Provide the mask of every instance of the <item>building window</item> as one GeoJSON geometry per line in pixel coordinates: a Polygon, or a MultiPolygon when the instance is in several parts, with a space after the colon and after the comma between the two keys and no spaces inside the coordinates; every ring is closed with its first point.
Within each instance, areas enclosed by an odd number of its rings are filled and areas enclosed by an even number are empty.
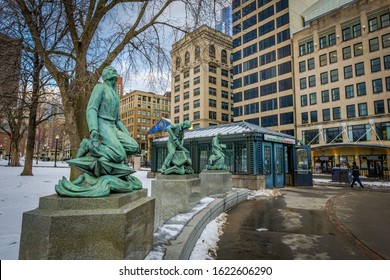
{"type": "Polygon", "coordinates": [[[262,85],[260,87],[260,96],[264,96],[276,93],[277,91],[277,83],[275,82],[273,82],[268,84],[262,85]]]}
{"type": "Polygon", "coordinates": [[[354,45],[354,56],[357,57],[355,56],[359,56],[363,55],[363,46],[361,42],[354,45]]]}
{"type": "MultiPolygon", "coordinates": [[[[274,66],[260,71],[260,81],[263,81],[272,78],[276,77],[276,66],[274,66]]],[[[251,73],[251,77],[252,75],[255,81],[253,82],[257,82],[257,73],[256,73],[252,74],[251,73]],[[254,74],[256,74],[256,78],[255,79],[255,75],[254,74]]],[[[250,76],[249,74],[248,76],[250,76]]]]}
{"type": "Polygon", "coordinates": [[[301,73],[306,71],[306,61],[303,61],[299,62],[299,72],[301,73]]]}
{"type": "Polygon", "coordinates": [[[259,37],[264,35],[274,30],[275,30],[275,24],[273,19],[272,21],[270,21],[264,24],[259,27],[259,37]]]}
{"type": "Polygon", "coordinates": [[[369,42],[369,48],[370,52],[373,52],[379,50],[379,39],[377,36],[376,38],[370,39],[369,42]]]}
{"type": "Polygon", "coordinates": [[[325,144],[326,143],[342,143],[343,141],[342,135],[342,131],[341,127],[332,127],[334,128],[330,128],[324,129],[325,144]]]}
{"type": "Polygon", "coordinates": [[[335,82],[339,80],[338,71],[338,69],[333,69],[335,70],[331,70],[330,73],[331,78],[331,82],[335,82]]]}
{"type": "Polygon", "coordinates": [[[319,133],[318,129],[313,129],[315,130],[306,130],[302,131],[302,139],[305,145],[306,144],[319,144],[319,136],[318,138],[319,133]]]}
{"type": "Polygon", "coordinates": [[[227,77],[229,77],[229,71],[225,69],[221,69],[221,75],[227,77]]]}
{"type": "Polygon", "coordinates": [[[308,59],[308,70],[316,69],[315,68],[315,62],[314,58],[310,58],[312,59],[308,59]]]}
{"type": "Polygon", "coordinates": [[[361,82],[361,83],[356,84],[357,94],[357,96],[361,96],[366,95],[366,84],[365,82],[361,82]]]}
{"type": "Polygon", "coordinates": [[[274,51],[270,51],[272,52],[269,52],[260,56],[260,65],[264,65],[272,62],[276,60],[276,52],[274,51]]]}
{"type": "Polygon", "coordinates": [[[278,74],[279,76],[284,74],[289,73],[292,71],[291,61],[288,61],[284,63],[278,65],[278,74]]]}
{"type": "Polygon", "coordinates": [[[190,85],[189,81],[186,81],[186,83],[185,81],[183,85],[184,89],[190,88],[189,87],[190,85]]]}
{"type": "Polygon", "coordinates": [[[215,52],[215,48],[214,45],[210,45],[209,48],[209,55],[211,58],[215,58],[216,54],[215,52]]]}
{"type": "Polygon", "coordinates": [[[355,118],[356,116],[355,107],[354,103],[353,105],[347,105],[346,108],[347,114],[347,118],[355,118]]]}
{"type": "Polygon", "coordinates": [[[327,84],[328,82],[328,72],[324,72],[320,74],[321,84],[327,84]]]}
{"type": "Polygon", "coordinates": [[[184,103],[183,106],[183,110],[185,111],[189,110],[189,103],[187,102],[188,103],[184,103]]]}
{"type": "Polygon", "coordinates": [[[377,80],[373,80],[372,83],[373,93],[379,93],[383,92],[383,90],[382,79],[375,79],[377,80]]]}
{"type": "Polygon", "coordinates": [[[278,84],[279,86],[279,92],[280,92],[292,89],[292,78],[287,78],[282,80],[279,80],[278,84]]]}
{"type": "Polygon", "coordinates": [[[282,31],[277,33],[277,43],[279,44],[290,39],[290,29],[289,28],[282,31]]]}
{"type": "Polygon", "coordinates": [[[180,69],[180,57],[177,57],[176,60],[176,70],[180,69]]]}
{"type": "Polygon", "coordinates": [[[327,38],[328,37],[324,36],[319,39],[320,45],[320,49],[323,49],[327,47],[327,38]]]}
{"type": "Polygon", "coordinates": [[[310,76],[308,77],[309,81],[309,87],[315,87],[316,85],[315,75],[310,76]]]}
{"type": "Polygon", "coordinates": [[[217,107],[217,103],[216,100],[212,99],[209,99],[209,106],[211,107],[215,107],[216,108],[217,107]]]}
{"type": "Polygon", "coordinates": [[[180,85],[176,85],[178,86],[175,86],[175,92],[181,91],[180,90],[180,85]]]}
{"type": "Polygon", "coordinates": [[[177,124],[179,123],[179,117],[174,117],[174,123],[177,124]]]}
{"type": "Polygon", "coordinates": [[[187,51],[185,54],[185,64],[187,65],[190,61],[190,53],[187,51]]]}
{"type": "Polygon", "coordinates": [[[308,116],[308,112],[302,112],[301,115],[302,120],[302,124],[305,124],[309,122],[308,116]]]}
{"type": "Polygon", "coordinates": [[[227,87],[228,89],[229,86],[229,82],[227,80],[223,80],[222,78],[221,82],[221,86],[223,87],[227,87]]]}
{"type": "Polygon", "coordinates": [[[216,84],[216,80],[217,82],[216,77],[210,76],[209,76],[209,83],[214,84],[216,84]]]}
{"type": "Polygon", "coordinates": [[[285,57],[291,56],[291,45],[287,45],[278,49],[278,59],[281,59],[285,57]]]}
{"type": "Polygon", "coordinates": [[[185,71],[183,75],[185,80],[187,78],[190,76],[190,71],[188,70],[189,71],[185,71]]]}
{"type": "Polygon", "coordinates": [[[277,19],[276,17],[276,27],[279,28],[282,26],[283,26],[289,23],[289,13],[287,13],[283,15],[278,17],[277,19]]]}
{"type": "Polygon", "coordinates": [[[270,116],[266,116],[261,118],[261,125],[262,127],[266,127],[277,126],[278,124],[278,115],[272,115],[270,116]]]}
{"type": "Polygon", "coordinates": [[[261,111],[264,112],[278,109],[277,98],[272,98],[274,99],[264,100],[266,101],[261,101],[261,111]]]}
{"type": "MultiPolygon", "coordinates": [[[[244,82],[244,86],[250,85],[258,82],[258,73],[256,72],[251,74],[250,74],[243,77],[244,82]]],[[[272,74],[271,72],[270,76],[272,74]]],[[[275,76],[274,74],[273,78],[275,76]]],[[[271,78],[271,77],[272,76],[268,77],[271,78]]],[[[265,71],[264,69],[263,71],[265,71]]]]}
{"type": "Polygon", "coordinates": [[[390,25],[390,16],[388,10],[384,11],[375,15],[371,16],[368,18],[369,32],[372,32],[382,28],[384,28],[390,25]]]}
{"type": "Polygon", "coordinates": [[[353,141],[369,141],[371,137],[370,138],[370,133],[366,133],[368,132],[370,128],[368,124],[366,125],[359,125],[349,126],[348,129],[348,133],[349,139],[351,139],[353,141]]]}
{"type": "Polygon", "coordinates": [[[323,103],[325,103],[330,101],[329,92],[329,90],[324,90],[321,92],[322,102],[323,103]]]}
{"type": "Polygon", "coordinates": [[[194,100],[193,105],[194,108],[196,108],[200,107],[200,99],[196,99],[198,100],[194,100]]]}
{"type": "MultiPolygon", "coordinates": [[[[386,84],[386,91],[390,91],[390,77],[386,77],[385,79],[387,80],[385,80],[386,84]]],[[[390,113],[390,110],[389,111],[390,113]]]]}
{"type": "Polygon", "coordinates": [[[350,66],[345,66],[344,69],[344,78],[347,79],[352,78],[353,76],[352,65],[348,65],[350,66]]]}
{"type": "Polygon", "coordinates": [[[336,108],[332,108],[333,118],[333,120],[337,120],[341,119],[341,111],[340,107],[334,107],[336,108]]]}
{"type": "Polygon", "coordinates": [[[307,87],[307,81],[306,77],[302,78],[300,80],[300,89],[306,89],[307,87]]]}
{"type": "Polygon", "coordinates": [[[215,66],[214,65],[210,65],[209,63],[209,72],[214,73],[218,72],[217,71],[215,66]]]}
{"type": "Polygon", "coordinates": [[[355,75],[357,76],[361,76],[365,74],[364,66],[364,62],[359,63],[355,64],[355,75]]]}
{"type": "Polygon", "coordinates": [[[229,115],[225,113],[221,113],[221,120],[227,122],[229,122],[229,115]]]}
{"type": "Polygon", "coordinates": [[[179,106],[175,106],[174,109],[174,113],[179,113],[180,111],[180,106],[178,105],[179,106]]]}
{"type": "Polygon", "coordinates": [[[195,120],[199,120],[200,118],[200,112],[198,111],[196,112],[194,112],[193,115],[193,119],[195,120]]]}
{"type": "Polygon", "coordinates": [[[229,95],[227,91],[222,90],[221,93],[221,97],[227,99],[229,99],[229,95]]]}
{"type": "Polygon", "coordinates": [[[369,115],[368,114],[367,103],[362,103],[358,104],[358,113],[360,117],[365,116],[369,115]]]}
{"type": "Polygon", "coordinates": [[[258,67],[258,60],[256,56],[255,58],[253,58],[244,62],[243,65],[243,71],[245,72],[258,67]]]}
{"type": "Polygon", "coordinates": [[[200,72],[200,66],[198,66],[194,68],[194,74],[196,74],[200,72]]]}
{"type": "Polygon", "coordinates": [[[221,53],[221,62],[225,64],[227,64],[227,54],[226,50],[222,50],[221,53]]]}
{"type": "Polygon", "coordinates": [[[385,48],[390,47],[390,33],[388,34],[386,34],[382,36],[382,47],[385,48]]]}
{"type": "Polygon", "coordinates": [[[323,109],[322,112],[323,117],[323,121],[330,121],[331,117],[330,114],[330,110],[328,107],[327,109],[323,109]]]}
{"type": "Polygon", "coordinates": [[[243,57],[246,57],[251,55],[257,53],[257,43],[255,43],[249,46],[244,48],[243,51],[243,57]]]}
{"type": "Polygon", "coordinates": [[[294,122],[293,112],[286,112],[288,113],[284,113],[280,114],[280,125],[293,124],[294,122]]]}
{"type": "Polygon", "coordinates": [[[259,103],[257,102],[249,104],[248,104],[244,106],[244,111],[245,115],[255,114],[259,112],[259,103]]]}
{"type": "Polygon", "coordinates": [[[332,46],[336,44],[336,34],[334,33],[330,34],[329,33],[328,38],[329,46],[332,46]]]}
{"type": "Polygon", "coordinates": [[[378,101],[374,101],[374,107],[375,115],[382,114],[386,113],[385,112],[384,100],[380,100],[378,101]]]}
{"type": "Polygon", "coordinates": [[[261,51],[266,49],[275,45],[275,36],[273,35],[269,37],[264,39],[259,42],[259,50],[261,51]]]}
{"type": "Polygon", "coordinates": [[[293,105],[293,95],[289,95],[285,96],[279,97],[279,108],[281,108],[292,107],[293,105]]]}
{"type": "Polygon", "coordinates": [[[384,122],[376,124],[376,132],[379,137],[379,139],[384,140],[390,140],[390,122],[384,122]]]}
{"type": "Polygon", "coordinates": [[[311,93],[310,95],[309,93],[310,105],[314,105],[317,104],[317,98],[316,93],[311,93]]]}
{"type": "Polygon", "coordinates": [[[342,49],[343,51],[343,59],[345,60],[351,58],[351,47],[349,46],[347,47],[346,47],[342,49]]]}
{"type": "Polygon", "coordinates": [[[257,29],[253,29],[253,30],[248,32],[242,36],[243,40],[243,44],[244,44],[253,40],[257,38],[257,29]]]}
{"type": "Polygon", "coordinates": [[[354,86],[352,85],[349,85],[345,86],[345,96],[346,98],[350,98],[354,97],[354,86]]]}
{"type": "Polygon", "coordinates": [[[329,53],[329,58],[330,64],[336,63],[337,61],[337,51],[333,51],[329,53]]]}
{"type": "Polygon", "coordinates": [[[310,117],[311,123],[315,123],[318,122],[318,115],[317,111],[311,111],[310,113],[310,117]]]}
{"type": "Polygon", "coordinates": [[[229,103],[225,102],[221,102],[221,108],[224,110],[229,110],[229,103]]]}
{"type": "Polygon", "coordinates": [[[180,102],[180,95],[176,95],[178,96],[175,96],[174,101],[175,103],[180,102]]]}
{"type": "Polygon", "coordinates": [[[200,82],[200,77],[195,77],[193,81],[194,85],[201,83],[200,82]]]}
{"type": "Polygon", "coordinates": [[[301,98],[301,106],[303,107],[308,105],[307,96],[308,95],[302,95],[301,98]]]}
{"type": "Polygon", "coordinates": [[[209,119],[213,119],[216,120],[217,113],[213,111],[209,111],[209,119]]]}
{"type": "Polygon", "coordinates": [[[380,58],[374,58],[376,59],[372,59],[371,62],[371,71],[372,73],[381,71],[381,63],[380,58]]]}
{"type": "Polygon", "coordinates": [[[200,88],[195,88],[193,92],[194,94],[194,96],[196,96],[200,95],[200,88]]]}
{"type": "Polygon", "coordinates": [[[218,91],[214,88],[209,87],[209,95],[216,96],[216,91],[218,91]]]}
{"type": "Polygon", "coordinates": [[[324,55],[320,55],[319,59],[320,63],[320,67],[327,65],[327,54],[322,54],[324,55]]]}
{"type": "Polygon", "coordinates": [[[180,75],[176,75],[178,76],[175,76],[175,82],[179,82],[180,80],[180,75]]]}
{"type": "Polygon", "coordinates": [[[385,56],[383,57],[384,61],[384,69],[390,69],[390,55],[385,56]]]}

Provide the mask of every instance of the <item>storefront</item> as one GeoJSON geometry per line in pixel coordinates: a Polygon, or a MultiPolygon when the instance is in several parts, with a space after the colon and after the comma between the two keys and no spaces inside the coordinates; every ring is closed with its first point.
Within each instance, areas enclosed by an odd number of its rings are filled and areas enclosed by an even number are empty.
{"type": "MultiPolygon", "coordinates": [[[[282,187],[286,185],[312,185],[311,163],[310,146],[297,146],[295,138],[289,135],[270,130],[256,125],[245,122],[239,123],[235,123],[188,130],[185,134],[184,141],[184,146],[190,151],[190,155],[192,159],[192,167],[197,174],[203,171],[206,167],[208,159],[211,153],[211,146],[212,138],[219,133],[223,134],[220,142],[226,145],[225,154],[225,163],[228,169],[233,175],[237,174],[244,175],[264,175],[267,188],[282,187]]],[[[152,171],[156,172],[160,169],[167,154],[166,142],[168,138],[155,139],[152,143],[151,159],[152,161],[152,171]]]]}
{"type": "Polygon", "coordinates": [[[312,147],[311,151],[313,159],[313,168],[315,173],[331,173],[333,167],[352,166],[353,162],[356,162],[360,169],[362,176],[381,179],[390,179],[390,171],[388,165],[390,158],[390,147],[385,145],[372,145],[357,143],[337,143],[339,144],[325,145],[312,147]]]}

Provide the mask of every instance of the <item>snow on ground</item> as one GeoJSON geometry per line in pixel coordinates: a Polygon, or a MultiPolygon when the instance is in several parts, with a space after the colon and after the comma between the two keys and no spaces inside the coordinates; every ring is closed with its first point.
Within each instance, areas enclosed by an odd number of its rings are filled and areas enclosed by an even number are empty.
{"type": "MultiPolygon", "coordinates": [[[[18,254],[22,220],[22,216],[24,212],[32,210],[38,207],[40,197],[55,194],[54,186],[62,176],[69,177],[70,169],[66,163],[57,162],[57,168],[54,168],[54,162],[39,162],[37,165],[34,160],[33,176],[20,176],[24,167],[8,167],[6,160],[0,160],[0,259],[5,260],[14,260],[18,259],[18,254]]],[[[197,206],[187,213],[178,215],[174,217],[156,231],[155,236],[155,247],[146,259],[162,259],[164,253],[162,245],[177,237],[186,223],[195,215],[210,204],[214,200],[211,198],[204,198],[197,206]]],[[[190,259],[206,260],[215,257],[216,246],[220,236],[223,232],[223,228],[227,215],[224,213],[208,224],[200,237],[190,259]]],[[[247,199],[266,199],[275,196],[280,196],[280,191],[276,189],[261,191],[252,191],[247,199]]],[[[133,174],[142,181],[143,187],[148,189],[148,195],[151,195],[151,179],[147,177],[147,170],[140,170],[133,174]]],[[[369,185],[373,188],[380,187],[390,187],[390,182],[367,182],[363,181],[363,184],[369,185]]],[[[326,184],[331,179],[315,179],[314,183],[326,184]]]]}

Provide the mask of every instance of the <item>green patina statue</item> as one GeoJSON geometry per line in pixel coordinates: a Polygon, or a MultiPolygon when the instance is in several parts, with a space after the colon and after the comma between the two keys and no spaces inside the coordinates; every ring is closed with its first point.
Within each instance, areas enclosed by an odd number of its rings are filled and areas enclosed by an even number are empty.
{"type": "Polygon", "coordinates": [[[224,159],[225,159],[225,155],[222,151],[222,149],[226,149],[226,145],[222,144],[220,144],[220,140],[222,135],[223,134],[219,133],[214,137],[212,141],[212,153],[209,158],[209,165],[207,165],[207,169],[210,170],[226,170],[226,167],[224,159]]]}
{"type": "Polygon", "coordinates": [[[133,139],[119,118],[119,97],[116,90],[116,85],[118,77],[117,71],[111,66],[104,68],[102,75],[104,83],[95,85],[87,107],[86,116],[91,139],[83,139],[77,152],[76,158],[68,161],[68,164],[86,172],[74,181],[70,182],[64,176],[55,187],[56,192],[61,196],[74,197],[100,197],[107,196],[112,192],[129,192],[142,188],[142,183],[136,178],[130,175],[135,172],[127,165],[123,163],[127,156],[137,153],[139,146],[137,142],[133,139]]]}
{"type": "Polygon", "coordinates": [[[189,152],[183,145],[184,141],[184,131],[191,127],[191,122],[187,120],[182,123],[178,124],[173,124],[167,127],[167,131],[169,135],[167,146],[168,150],[168,154],[164,161],[160,171],[163,174],[176,174],[180,175],[189,174],[193,174],[192,163],[189,152]]]}

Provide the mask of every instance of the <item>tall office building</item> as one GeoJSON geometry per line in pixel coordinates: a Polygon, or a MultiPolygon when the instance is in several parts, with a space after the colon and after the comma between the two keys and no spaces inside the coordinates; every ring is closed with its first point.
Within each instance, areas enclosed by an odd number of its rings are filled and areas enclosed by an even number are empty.
{"type": "Polygon", "coordinates": [[[232,0],[233,16],[233,67],[234,79],[233,83],[234,101],[234,121],[245,121],[295,136],[295,128],[293,76],[293,59],[292,34],[302,28],[304,23],[300,13],[318,0],[232,0]]]}
{"type": "Polygon", "coordinates": [[[303,143],[311,145],[317,172],[331,172],[332,167],[356,161],[365,175],[382,176],[387,172],[390,158],[390,91],[390,0],[363,0],[325,1],[321,0],[302,13],[307,27],[293,35],[294,48],[295,90],[297,136],[303,143]]]}
{"type": "Polygon", "coordinates": [[[226,6],[228,7],[223,7],[221,11],[221,17],[217,24],[216,23],[216,28],[217,30],[230,36],[232,35],[232,7],[230,6],[226,6]]]}
{"type": "Polygon", "coordinates": [[[192,32],[187,34],[172,46],[171,54],[172,62],[172,93],[171,100],[172,104],[171,115],[171,119],[172,123],[179,123],[185,120],[190,120],[194,128],[199,127],[206,127],[210,125],[216,125],[231,122],[232,118],[231,77],[230,57],[232,49],[231,42],[231,37],[212,28],[204,25],[192,32]]]}
{"type": "Polygon", "coordinates": [[[148,131],[162,118],[169,118],[170,110],[170,99],[169,94],[164,96],[153,93],[136,90],[134,90],[129,93],[120,96],[120,108],[121,120],[126,127],[133,138],[137,141],[140,146],[140,151],[142,156],[149,149],[149,145],[147,135],[148,131]]]}

